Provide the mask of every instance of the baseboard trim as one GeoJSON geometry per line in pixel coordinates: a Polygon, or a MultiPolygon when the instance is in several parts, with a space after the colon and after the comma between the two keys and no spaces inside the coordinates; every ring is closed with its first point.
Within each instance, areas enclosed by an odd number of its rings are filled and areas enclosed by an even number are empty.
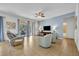
{"type": "Polygon", "coordinates": [[[60,39],[72,39],[73,40],[75,38],[57,38],[60,39]]]}
{"type": "Polygon", "coordinates": [[[75,39],[73,38],[63,38],[66,39],[75,39]]]}

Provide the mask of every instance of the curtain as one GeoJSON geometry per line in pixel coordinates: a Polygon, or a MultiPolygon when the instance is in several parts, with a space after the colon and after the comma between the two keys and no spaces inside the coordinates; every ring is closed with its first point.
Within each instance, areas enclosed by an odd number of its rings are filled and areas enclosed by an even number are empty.
{"type": "Polygon", "coordinates": [[[0,16],[0,41],[3,41],[3,17],[0,16]]]}

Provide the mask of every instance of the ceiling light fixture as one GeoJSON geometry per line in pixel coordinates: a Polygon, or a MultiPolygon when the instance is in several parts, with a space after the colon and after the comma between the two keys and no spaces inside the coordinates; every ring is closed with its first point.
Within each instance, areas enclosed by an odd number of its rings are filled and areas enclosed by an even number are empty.
{"type": "Polygon", "coordinates": [[[42,9],[40,9],[35,13],[35,17],[40,17],[38,18],[45,17],[44,13],[42,9]]]}

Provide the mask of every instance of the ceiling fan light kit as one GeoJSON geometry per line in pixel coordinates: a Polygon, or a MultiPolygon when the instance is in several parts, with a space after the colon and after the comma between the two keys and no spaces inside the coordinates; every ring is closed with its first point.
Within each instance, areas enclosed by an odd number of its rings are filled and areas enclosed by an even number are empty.
{"type": "Polygon", "coordinates": [[[37,15],[34,17],[45,17],[43,12],[41,11],[38,12],[34,14],[37,15]]]}

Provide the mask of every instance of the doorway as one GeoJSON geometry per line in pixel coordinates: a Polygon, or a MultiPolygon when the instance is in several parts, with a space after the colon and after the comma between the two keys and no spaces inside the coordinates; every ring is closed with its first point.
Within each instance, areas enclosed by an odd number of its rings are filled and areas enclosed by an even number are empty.
{"type": "Polygon", "coordinates": [[[67,38],[67,23],[65,22],[63,22],[63,37],[66,38],[67,38]]]}
{"type": "Polygon", "coordinates": [[[63,37],[65,38],[74,39],[75,26],[75,20],[73,16],[69,17],[68,17],[64,19],[63,24],[63,37]]]}

